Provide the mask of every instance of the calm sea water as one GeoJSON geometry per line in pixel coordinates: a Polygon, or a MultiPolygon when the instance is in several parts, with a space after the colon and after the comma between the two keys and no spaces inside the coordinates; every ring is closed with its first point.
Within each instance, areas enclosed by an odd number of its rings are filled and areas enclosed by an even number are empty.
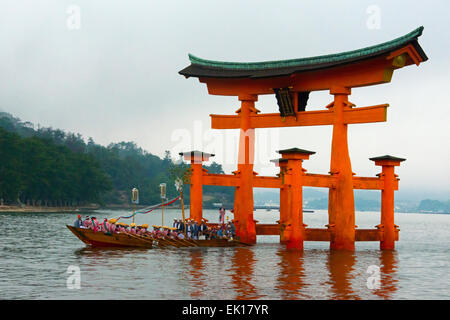
{"type": "MultiPolygon", "coordinates": [[[[134,249],[95,249],[87,247],[72,234],[64,225],[73,223],[78,213],[0,213],[0,299],[450,299],[450,215],[418,214],[396,214],[396,222],[400,227],[400,239],[395,252],[383,252],[378,249],[379,243],[358,242],[355,252],[330,252],[326,242],[305,242],[305,249],[303,253],[286,251],[275,236],[258,236],[258,244],[252,247],[234,248],[134,249]],[[69,266],[79,266],[81,273],[81,289],[68,289],[66,282],[70,275],[67,271],[69,266]],[[380,267],[380,289],[368,289],[367,280],[375,274],[366,272],[371,265],[380,267]]],[[[358,212],[355,223],[361,228],[371,228],[380,222],[380,213],[364,213],[358,212]]],[[[310,227],[323,227],[327,222],[327,214],[324,210],[305,214],[305,222],[310,227]]],[[[265,223],[274,223],[278,218],[278,211],[257,210],[254,218],[265,223]]],[[[161,211],[137,216],[137,223],[161,224],[161,211]]],[[[99,218],[114,217],[129,213],[124,211],[98,211],[92,214],[99,218]]],[[[170,224],[174,217],[180,217],[179,210],[165,210],[165,224],[170,224]]],[[[206,209],[204,216],[214,222],[218,220],[218,211],[206,209]]]]}

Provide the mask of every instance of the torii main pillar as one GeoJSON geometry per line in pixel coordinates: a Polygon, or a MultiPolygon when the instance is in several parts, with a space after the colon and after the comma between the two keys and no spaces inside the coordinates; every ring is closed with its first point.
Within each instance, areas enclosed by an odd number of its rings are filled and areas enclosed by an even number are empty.
{"type": "Polygon", "coordinates": [[[241,241],[247,243],[252,244],[256,243],[256,235],[255,222],[253,218],[253,181],[254,173],[253,169],[255,146],[255,129],[251,127],[250,117],[259,111],[255,108],[256,95],[240,95],[239,99],[241,102],[241,108],[235,112],[239,113],[240,123],[240,133],[238,157],[238,169],[236,173],[240,178],[240,185],[236,187],[234,206],[234,220],[237,228],[236,232],[241,241]]]}
{"type": "Polygon", "coordinates": [[[328,208],[329,214],[329,222],[328,226],[330,230],[331,236],[330,248],[335,249],[354,250],[355,246],[355,211],[353,185],[353,176],[348,146],[347,132],[348,126],[344,121],[344,111],[350,109],[351,104],[348,100],[348,96],[351,92],[350,88],[340,87],[334,87],[329,91],[334,96],[334,100],[330,107],[333,111],[333,129],[331,153],[330,174],[336,177],[336,187],[329,190],[329,204],[328,208]]]}

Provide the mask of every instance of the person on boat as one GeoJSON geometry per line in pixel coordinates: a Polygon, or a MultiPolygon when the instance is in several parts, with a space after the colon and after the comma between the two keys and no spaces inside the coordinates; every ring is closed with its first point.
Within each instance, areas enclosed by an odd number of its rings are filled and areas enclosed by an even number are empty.
{"type": "Polygon", "coordinates": [[[79,228],[81,228],[83,226],[83,222],[81,218],[81,215],[79,215],[78,214],[77,219],[74,224],[74,227],[79,228]]]}
{"type": "Polygon", "coordinates": [[[164,229],[163,227],[163,235],[166,237],[169,235],[170,231],[166,226],[164,229]]]}
{"type": "Polygon", "coordinates": [[[225,229],[225,232],[226,230],[225,234],[227,238],[227,239],[231,239],[232,238],[231,233],[231,228],[229,220],[225,229]]]}
{"type": "Polygon", "coordinates": [[[109,220],[109,227],[108,231],[112,234],[116,232],[116,228],[117,228],[116,224],[117,220],[112,218],[112,219],[109,220]]]}
{"type": "Polygon", "coordinates": [[[208,228],[206,224],[206,222],[204,218],[202,218],[202,221],[199,227],[199,236],[201,236],[205,235],[206,232],[208,228]]]}
{"type": "Polygon", "coordinates": [[[229,238],[230,236],[230,230],[229,225],[227,222],[223,227],[223,238],[229,238]]]}
{"type": "Polygon", "coordinates": [[[120,227],[119,231],[122,233],[126,233],[128,232],[127,227],[129,226],[124,223],[120,223],[120,227]]]}
{"type": "Polygon", "coordinates": [[[165,237],[164,236],[164,235],[162,231],[161,230],[157,230],[156,233],[156,238],[160,239],[165,237]]]}
{"type": "Polygon", "coordinates": [[[236,234],[236,228],[232,220],[231,222],[230,220],[229,225],[230,223],[230,228],[231,238],[235,238],[236,234]]]}
{"type": "Polygon", "coordinates": [[[130,226],[130,230],[128,231],[132,234],[136,234],[136,225],[135,223],[131,223],[130,226]]]}
{"type": "Polygon", "coordinates": [[[185,222],[180,219],[179,224],[178,231],[179,229],[179,231],[184,233],[186,226],[185,222]]]}
{"type": "Polygon", "coordinates": [[[180,232],[179,232],[177,236],[179,239],[184,239],[185,238],[184,233],[180,232]]]}
{"type": "Polygon", "coordinates": [[[104,218],[104,220],[102,224],[102,231],[105,233],[110,233],[110,223],[109,223],[107,218],[104,218]]]}
{"type": "Polygon", "coordinates": [[[164,236],[161,230],[161,227],[157,226],[153,226],[154,228],[153,233],[153,237],[158,238],[163,238],[164,236]]]}
{"type": "Polygon", "coordinates": [[[148,224],[145,224],[141,225],[141,235],[146,236],[150,235],[150,232],[148,230],[148,224]]]}
{"type": "Polygon", "coordinates": [[[136,234],[138,235],[142,235],[143,233],[142,232],[142,228],[139,224],[137,227],[136,225],[136,234]]]}
{"type": "Polygon", "coordinates": [[[212,227],[209,232],[208,235],[208,240],[211,240],[216,239],[216,228],[214,227],[212,227]]]}
{"type": "Polygon", "coordinates": [[[225,210],[223,206],[219,209],[219,223],[223,224],[224,222],[225,210]]]}
{"type": "Polygon", "coordinates": [[[175,239],[179,236],[178,235],[175,228],[172,228],[169,233],[168,235],[171,239],[175,239]]]}
{"type": "Polygon", "coordinates": [[[194,222],[193,220],[190,220],[189,223],[190,239],[195,239],[195,235],[194,222]]]}
{"type": "Polygon", "coordinates": [[[174,218],[173,227],[177,229],[178,229],[178,222],[177,218],[174,218]]]}
{"type": "Polygon", "coordinates": [[[86,228],[90,228],[91,224],[90,217],[88,216],[86,216],[84,221],[83,222],[83,226],[86,228]]]}
{"type": "Polygon", "coordinates": [[[186,235],[187,239],[190,239],[191,237],[190,219],[188,219],[187,218],[185,227],[186,229],[186,235]]]}
{"type": "Polygon", "coordinates": [[[103,223],[98,223],[97,227],[98,225],[98,227],[97,231],[102,232],[103,230],[103,223]]]}
{"type": "Polygon", "coordinates": [[[143,236],[147,235],[148,231],[147,232],[148,225],[146,224],[142,224],[144,225],[141,225],[139,230],[140,232],[139,234],[143,236]]]}
{"type": "Polygon", "coordinates": [[[213,227],[210,227],[206,226],[206,230],[203,231],[204,236],[205,234],[205,239],[207,240],[212,239],[213,227]]]}
{"type": "Polygon", "coordinates": [[[196,220],[195,222],[194,220],[193,227],[193,235],[195,240],[198,240],[199,236],[199,227],[196,220]]]}
{"type": "Polygon", "coordinates": [[[224,235],[223,231],[223,227],[219,227],[217,231],[217,237],[218,239],[222,239],[224,235]]]}
{"type": "Polygon", "coordinates": [[[97,217],[91,217],[91,224],[90,228],[95,232],[97,232],[99,227],[98,228],[99,224],[96,218],[97,217]]]}

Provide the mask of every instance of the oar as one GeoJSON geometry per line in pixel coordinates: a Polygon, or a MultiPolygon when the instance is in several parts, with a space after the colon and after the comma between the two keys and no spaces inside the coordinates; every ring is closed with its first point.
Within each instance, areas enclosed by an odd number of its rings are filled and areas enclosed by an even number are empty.
{"type": "Polygon", "coordinates": [[[154,239],[156,242],[157,240],[158,245],[163,247],[172,246],[178,247],[178,245],[172,243],[172,241],[168,239],[164,238],[151,238],[154,239]]]}
{"type": "Polygon", "coordinates": [[[183,246],[187,246],[189,247],[193,246],[193,244],[185,239],[181,239],[179,238],[175,240],[180,241],[178,242],[183,243],[183,246]]]}
{"type": "Polygon", "coordinates": [[[165,239],[163,238],[157,238],[158,244],[159,245],[166,246],[164,247],[170,246],[174,246],[165,239]]]}
{"type": "Polygon", "coordinates": [[[153,241],[148,240],[143,238],[143,237],[131,234],[132,233],[127,233],[127,235],[131,236],[131,237],[147,243],[151,243],[149,244],[153,245],[153,241]]]}
{"type": "Polygon", "coordinates": [[[157,243],[159,239],[154,237],[150,234],[146,233],[148,234],[144,234],[140,236],[146,238],[147,238],[151,240],[152,241],[156,241],[157,243]]]}
{"type": "Polygon", "coordinates": [[[160,238],[157,238],[156,236],[156,238],[148,234],[145,235],[144,236],[144,237],[148,237],[153,240],[151,241],[156,241],[158,246],[162,247],[163,248],[167,247],[170,244],[166,244],[164,241],[160,241],[164,239],[160,238]]]}
{"type": "Polygon", "coordinates": [[[164,239],[160,238],[154,238],[154,239],[157,243],[157,245],[163,248],[167,248],[165,247],[170,246],[166,243],[165,243],[164,239]]]}
{"type": "Polygon", "coordinates": [[[131,237],[139,240],[145,242],[153,244],[153,240],[147,239],[146,240],[143,236],[131,234],[132,233],[127,233],[127,235],[131,236],[131,237]]]}
{"type": "Polygon", "coordinates": [[[180,247],[180,245],[173,239],[168,238],[164,238],[164,240],[168,242],[170,244],[176,247],[180,247]]]}
{"type": "Polygon", "coordinates": [[[190,246],[198,246],[198,245],[194,240],[190,239],[181,239],[188,243],[192,245],[190,246]]]}

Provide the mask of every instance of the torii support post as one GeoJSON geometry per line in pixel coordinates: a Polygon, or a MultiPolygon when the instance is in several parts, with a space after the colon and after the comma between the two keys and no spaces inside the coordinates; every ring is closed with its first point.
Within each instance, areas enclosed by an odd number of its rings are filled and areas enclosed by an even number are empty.
{"type": "Polygon", "coordinates": [[[203,191],[203,174],[202,161],[208,161],[210,157],[214,156],[214,154],[210,154],[199,151],[191,151],[189,152],[184,152],[178,153],[183,156],[185,161],[190,161],[191,165],[190,188],[190,218],[200,223],[202,219],[202,209],[203,199],[202,195],[203,191]]]}
{"type": "Polygon", "coordinates": [[[308,160],[310,155],[316,153],[311,151],[295,148],[277,151],[282,155],[282,159],[287,159],[287,173],[291,187],[290,194],[289,192],[290,200],[289,220],[286,229],[288,229],[289,237],[286,241],[286,245],[287,249],[303,250],[303,243],[305,239],[305,228],[306,226],[303,222],[303,200],[302,193],[304,173],[305,170],[302,167],[303,160],[308,160]]]}
{"type": "Polygon", "coordinates": [[[240,118],[240,134],[238,158],[238,169],[236,173],[239,177],[240,182],[235,192],[234,213],[236,228],[236,232],[241,242],[252,244],[256,243],[256,233],[255,222],[253,218],[253,181],[254,173],[253,168],[255,144],[255,129],[251,127],[250,117],[258,112],[255,108],[256,95],[240,95],[241,107],[237,112],[240,118]]]}
{"type": "Polygon", "coordinates": [[[279,176],[281,180],[280,195],[280,218],[278,222],[280,226],[280,243],[286,243],[289,239],[291,232],[290,228],[287,228],[290,223],[291,218],[290,213],[291,188],[287,181],[286,175],[287,173],[287,159],[278,159],[270,161],[280,168],[279,176]]]}
{"type": "Polygon", "coordinates": [[[336,187],[329,190],[329,222],[328,226],[331,232],[331,236],[330,249],[354,250],[355,246],[355,211],[353,187],[353,176],[348,146],[347,133],[348,126],[344,121],[344,112],[350,109],[352,104],[348,100],[348,96],[351,92],[350,88],[340,87],[333,87],[329,92],[334,95],[334,101],[330,107],[333,111],[333,129],[331,155],[330,174],[336,177],[336,187]]]}
{"type": "Polygon", "coordinates": [[[381,204],[381,223],[379,227],[383,230],[383,239],[380,243],[380,250],[391,250],[395,249],[396,231],[396,226],[394,223],[394,194],[397,178],[394,171],[394,166],[400,166],[400,163],[406,160],[406,159],[394,157],[387,155],[379,157],[370,158],[370,160],[374,161],[376,166],[382,166],[382,170],[381,177],[384,182],[384,188],[382,189],[381,204]]]}

